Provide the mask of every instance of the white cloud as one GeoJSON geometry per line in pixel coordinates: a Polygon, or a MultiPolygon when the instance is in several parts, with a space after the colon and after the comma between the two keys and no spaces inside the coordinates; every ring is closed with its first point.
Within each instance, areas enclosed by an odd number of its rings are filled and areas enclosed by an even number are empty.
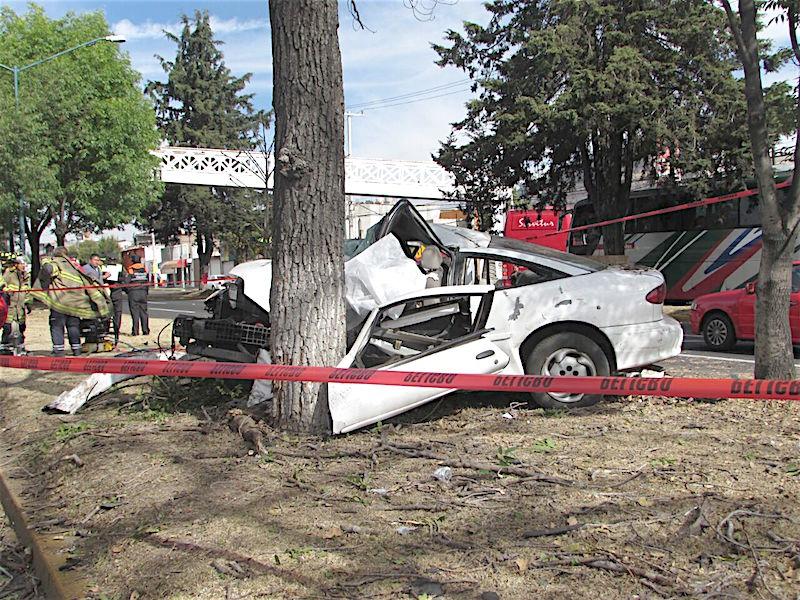
{"type": "MultiPolygon", "coordinates": [[[[180,31],[182,24],[178,21],[171,23],[159,23],[148,20],[143,22],[135,23],[127,19],[122,19],[111,26],[115,34],[124,36],[127,40],[162,39],[165,31],[175,34],[180,31]]],[[[211,28],[217,36],[221,35],[251,31],[260,29],[267,31],[268,24],[266,19],[254,19],[240,20],[235,17],[227,19],[220,19],[212,15],[210,19],[211,28]]]]}

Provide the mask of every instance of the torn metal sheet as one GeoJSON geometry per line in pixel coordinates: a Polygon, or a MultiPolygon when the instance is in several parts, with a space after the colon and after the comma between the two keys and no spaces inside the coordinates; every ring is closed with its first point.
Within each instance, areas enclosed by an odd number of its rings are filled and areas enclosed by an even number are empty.
{"type": "MultiPolygon", "coordinates": [[[[55,400],[46,406],[44,410],[73,414],[82,407],[85,403],[103,393],[118,383],[139,376],[134,374],[111,374],[95,373],[73,388],[60,394],[55,400]]],[[[177,358],[183,357],[184,353],[151,352],[122,353],[117,357],[133,357],[152,360],[169,360],[170,357],[177,358]]]]}
{"type": "MultiPolygon", "coordinates": [[[[268,402],[273,399],[273,385],[271,380],[255,380],[246,404],[248,408],[268,402]]],[[[259,364],[271,364],[271,357],[269,352],[262,348],[259,352],[257,362],[259,364]]]]}

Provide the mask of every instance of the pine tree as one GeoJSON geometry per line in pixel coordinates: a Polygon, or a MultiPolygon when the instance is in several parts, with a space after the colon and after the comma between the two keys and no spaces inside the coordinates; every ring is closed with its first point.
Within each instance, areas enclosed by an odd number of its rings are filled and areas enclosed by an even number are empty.
{"type": "MultiPolygon", "coordinates": [[[[183,14],[181,35],[165,34],[178,47],[175,59],[171,61],[158,57],[168,78],[166,82],[150,82],[146,88],[155,102],[159,128],[169,144],[177,146],[248,150],[255,148],[259,126],[267,117],[262,113],[253,111],[252,94],[242,93],[252,74],[235,78],[225,64],[219,41],[214,39],[208,13],[196,11],[193,20],[183,14]]],[[[201,272],[206,273],[216,243],[228,232],[229,226],[251,216],[257,203],[264,204],[257,194],[231,187],[212,187],[168,184],[159,207],[150,214],[147,223],[162,239],[168,239],[180,232],[194,232],[197,242],[201,272]]]]}
{"type": "MultiPolygon", "coordinates": [[[[723,11],[704,0],[494,0],[485,5],[491,16],[488,26],[465,23],[465,34],[448,31],[449,46],[436,46],[440,65],[455,65],[474,79],[478,98],[469,103],[467,117],[455,125],[456,134],[444,143],[436,160],[452,171],[479,213],[491,215],[499,190],[520,185],[541,202],[558,204],[578,182],[582,182],[600,220],[629,212],[631,182],[642,174],[655,177],[655,160],[666,149],[670,149],[672,167],[692,174],[721,174],[729,180],[719,185],[739,185],[752,165],[746,149],[746,111],[742,96],[742,82],[732,75],[738,65],[723,11]]],[[[624,247],[621,225],[603,227],[605,254],[622,254],[624,247]]],[[[708,178],[693,178],[696,185],[711,185],[708,178]]]]}

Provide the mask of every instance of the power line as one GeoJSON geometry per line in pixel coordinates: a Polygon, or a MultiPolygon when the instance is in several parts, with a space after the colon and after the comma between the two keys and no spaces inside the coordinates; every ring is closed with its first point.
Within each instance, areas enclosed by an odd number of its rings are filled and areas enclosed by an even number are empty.
{"type": "Polygon", "coordinates": [[[371,106],[395,101],[408,99],[429,94],[435,92],[456,87],[457,86],[462,86],[466,89],[465,84],[472,82],[468,79],[467,79],[440,85],[425,89],[396,96],[349,105],[346,107],[348,110],[371,106]]]}
{"type": "Polygon", "coordinates": [[[431,96],[409,100],[407,101],[394,103],[363,108],[361,110],[363,111],[374,110],[398,106],[420,102],[457,94],[463,93],[466,88],[431,96]]]}

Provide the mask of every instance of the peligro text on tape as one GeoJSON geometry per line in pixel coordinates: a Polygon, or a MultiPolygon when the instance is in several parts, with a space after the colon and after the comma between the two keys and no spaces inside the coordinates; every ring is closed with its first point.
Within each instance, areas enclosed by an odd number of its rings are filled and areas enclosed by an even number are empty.
{"type": "Polygon", "coordinates": [[[69,358],[0,356],[0,367],[52,371],[87,373],[114,373],[142,375],[251,380],[259,379],[326,383],[363,384],[438,388],[475,391],[540,392],[617,395],[624,394],[676,397],[770,399],[800,401],[800,380],[764,380],[624,377],[553,377],[526,375],[506,375],[400,371],[367,369],[188,361],[165,361],[121,358],[69,358]]]}

